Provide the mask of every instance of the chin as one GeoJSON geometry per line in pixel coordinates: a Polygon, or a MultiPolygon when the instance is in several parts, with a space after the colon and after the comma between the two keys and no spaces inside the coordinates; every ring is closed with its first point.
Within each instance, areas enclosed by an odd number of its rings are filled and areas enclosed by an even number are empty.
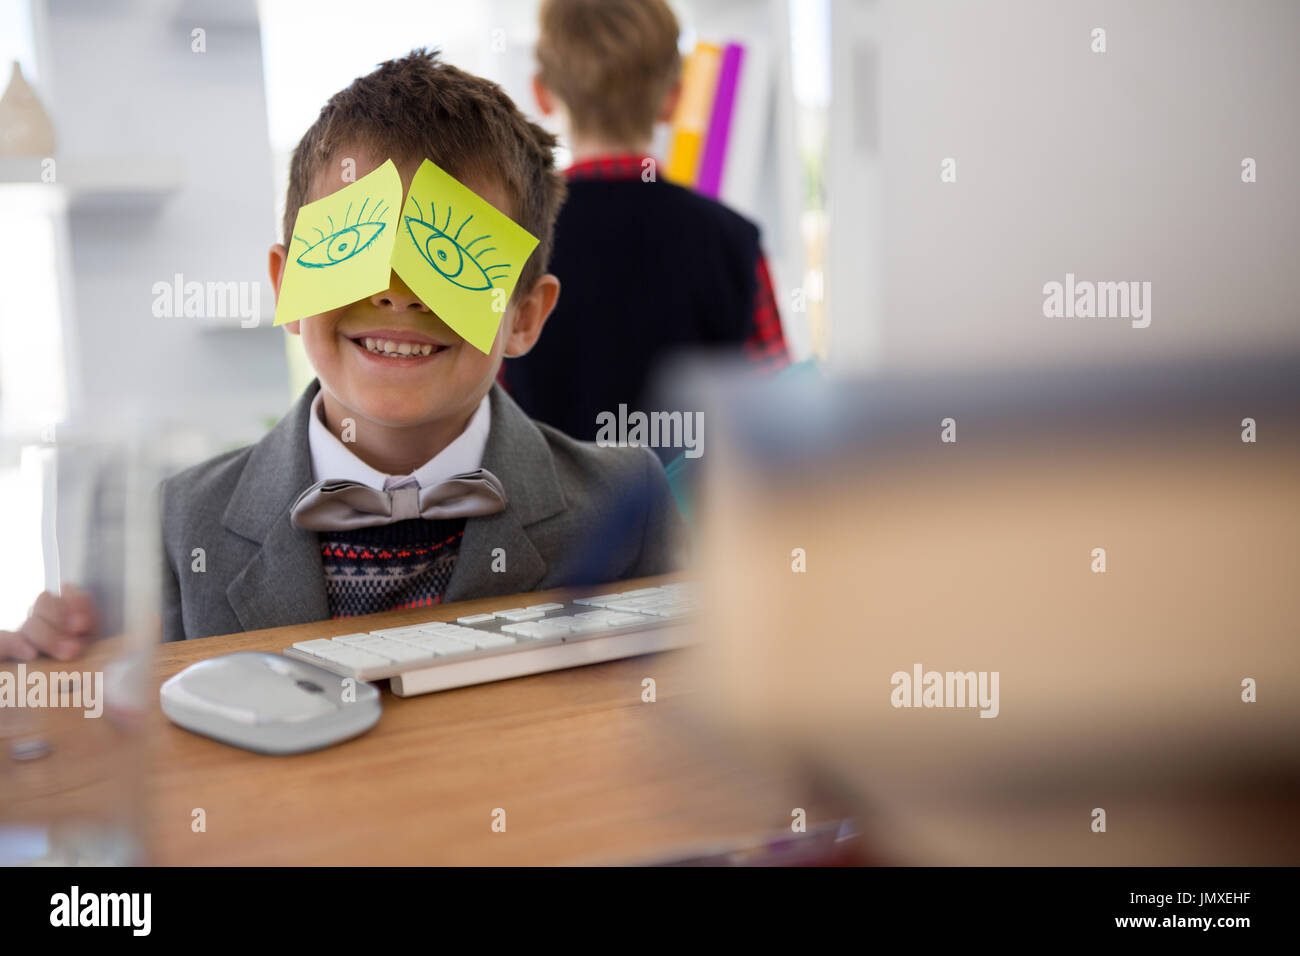
{"type": "Polygon", "coordinates": [[[430,396],[425,395],[368,395],[349,406],[367,419],[378,424],[393,428],[416,426],[445,417],[448,411],[445,403],[430,400],[430,396]]]}

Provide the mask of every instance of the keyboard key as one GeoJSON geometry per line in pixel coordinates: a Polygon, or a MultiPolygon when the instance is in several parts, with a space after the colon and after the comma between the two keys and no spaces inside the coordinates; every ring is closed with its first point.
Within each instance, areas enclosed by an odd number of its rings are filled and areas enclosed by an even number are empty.
{"type": "MultiPolygon", "coordinates": [[[[538,626],[548,626],[563,627],[571,634],[583,634],[605,629],[603,618],[597,617],[589,617],[584,613],[583,615],[549,618],[544,621],[540,622],[538,626]]],[[[602,615],[608,612],[587,612],[602,615]]]]}
{"type": "Polygon", "coordinates": [[[576,599],[572,602],[577,605],[603,607],[605,603],[622,598],[622,593],[612,593],[576,599]]]}
{"type": "Polygon", "coordinates": [[[371,632],[371,636],[383,640],[403,642],[419,636],[424,633],[421,626],[412,626],[395,629],[386,629],[381,632],[371,632]]]}
{"type": "Polygon", "coordinates": [[[436,637],[430,636],[424,645],[440,657],[471,653],[476,649],[472,644],[446,637],[436,637]]]}
{"type": "Polygon", "coordinates": [[[438,632],[422,631],[421,633],[405,639],[405,642],[417,646],[425,646],[427,642],[441,636],[446,636],[438,632]]]}
{"type": "Polygon", "coordinates": [[[642,613],[658,617],[667,617],[676,616],[686,610],[675,605],[662,605],[657,607],[643,610],[642,613]]]}
{"type": "Polygon", "coordinates": [[[379,654],[394,662],[403,663],[425,659],[433,656],[431,652],[424,648],[392,640],[382,640],[373,644],[357,645],[352,646],[365,652],[379,654]]]}
{"type": "Polygon", "coordinates": [[[367,640],[361,641],[351,642],[343,646],[359,650],[368,650],[373,646],[383,646],[385,642],[384,638],[370,636],[367,640]]]}
{"type": "Polygon", "coordinates": [[[640,601],[630,601],[626,602],[622,601],[610,603],[607,607],[608,610],[619,612],[649,613],[651,609],[658,606],[660,602],[657,600],[642,600],[640,601]]]}
{"type": "Polygon", "coordinates": [[[581,618],[574,621],[572,625],[576,633],[590,633],[600,630],[606,630],[618,625],[611,623],[607,618],[597,618],[583,619],[581,618]]]}
{"type": "Polygon", "coordinates": [[[496,617],[515,623],[525,621],[537,619],[541,618],[545,616],[545,611],[537,610],[521,609],[507,612],[496,612],[496,617]]]}
{"type": "Polygon", "coordinates": [[[493,633],[482,629],[462,627],[453,625],[447,629],[436,632],[441,636],[445,636],[460,640],[464,642],[474,644],[481,635],[493,633]]]}
{"type": "Polygon", "coordinates": [[[352,633],[333,638],[333,641],[340,644],[348,645],[372,639],[373,635],[366,633],[352,633]]]}
{"type": "Polygon", "coordinates": [[[564,637],[574,633],[573,629],[567,625],[543,621],[531,626],[535,629],[530,636],[536,639],[547,639],[559,637],[564,637]]]}
{"type": "Polygon", "coordinates": [[[595,620],[591,619],[583,620],[579,620],[575,619],[569,626],[571,633],[576,634],[583,634],[592,633],[608,629],[611,625],[603,620],[595,620]]]}
{"type": "Polygon", "coordinates": [[[686,616],[694,612],[691,608],[676,606],[668,606],[654,610],[652,613],[658,617],[671,619],[686,616]]]}
{"type": "Polygon", "coordinates": [[[420,625],[407,625],[405,626],[381,629],[369,632],[372,636],[385,637],[389,637],[401,634],[405,632],[414,632],[420,625]]]}
{"type": "Polygon", "coordinates": [[[634,613],[617,613],[604,620],[609,626],[614,627],[645,622],[645,617],[640,614],[634,613]]]}
{"type": "Polygon", "coordinates": [[[314,653],[315,648],[322,647],[327,648],[337,646],[329,639],[318,639],[301,642],[297,642],[292,645],[294,648],[305,651],[308,653],[314,653]]]}
{"type": "Polygon", "coordinates": [[[457,618],[457,622],[462,625],[468,625],[484,623],[494,620],[494,614],[490,613],[483,613],[465,616],[457,618]]]}
{"type": "Polygon", "coordinates": [[[491,648],[509,645],[516,643],[515,639],[509,635],[483,631],[485,632],[479,632],[475,640],[475,646],[479,648],[491,648]]]}
{"type": "Polygon", "coordinates": [[[417,645],[422,647],[437,646],[437,642],[456,641],[470,647],[474,646],[472,641],[461,638],[454,635],[441,632],[427,633],[418,638],[414,639],[417,645]]]}
{"type": "Polygon", "coordinates": [[[554,610],[562,610],[565,604],[550,602],[526,607],[526,610],[535,611],[548,612],[554,610]]]}
{"type": "Polygon", "coordinates": [[[318,648],[312,652],[316,656],[328,661],[344,666],[355,668],[384,665],[392,662],[381,656],[346,644],[340,644],[332,648],[318,648]]]}
{"type": "Polygon", "coordinates": [[[622,592],[621,597],[625,599],[629,598],[633,598],[651,595],[662,595],[662,589],[658,587],[644,588],[626,592],[622,592]]]}
{"type": "Polygon", "coordinates": [[[525,608],[521,607],[515,607],[517,608],[512,608],[501,610],[494,612],[494,616],[500,618],[505,618],[509,615],[525,611],[525,608]]]}
{"type": "Polygon", "coordinates": [[[516,624],[509,624],[502,627],[501,633],[519,637],[532,639],[540,637],[538,629],[544,625],[531,623],[520,623],[516,624]]]}
{"type": "Polygon", "coordinates": [[[448,637],[462,640],[468,643],[472,643],[472,639],[465,635],[467,631],[474,633],[469,629],[454,625],[450,626],[426,629],[426,636],[435,636],[448,637]]]}

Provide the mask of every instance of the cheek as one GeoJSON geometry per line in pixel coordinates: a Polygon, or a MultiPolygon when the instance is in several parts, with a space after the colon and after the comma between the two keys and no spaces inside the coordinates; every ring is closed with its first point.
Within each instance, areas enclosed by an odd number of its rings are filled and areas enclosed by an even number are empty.
{"type": "Polygon", "coordinates": [[[506,353],[512,331],[513,305],[507,312],[500,325],[489,355],[478,354],[484,363],[491,363],[502,359],[506,353]]]}
{"type": "Polygon", "coordinates": [[[499,349],[495,348],[488,354],[481,353],[466,342],[463,346],[462,360],[459,364],[459,371],[463,379],[477,381],[482,379],[488,375],[498,357],[499,349]]]}
{"type": "Polygon", "coordinates": [[[305,349],[309,355],[325,357],[337,348],[336,322],[322,315],[313,317],[304,321],[301,332],[305,349]]]}

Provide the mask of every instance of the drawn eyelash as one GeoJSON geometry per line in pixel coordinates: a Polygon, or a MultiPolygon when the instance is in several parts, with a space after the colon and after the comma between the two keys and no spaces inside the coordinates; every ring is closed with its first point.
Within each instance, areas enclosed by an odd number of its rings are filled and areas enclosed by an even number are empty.
{"type": "Polygon", "coordinates": [[[297,258],[298,264],[311,268],[321,268],[339,264],[352,258],[372,243],[388,224],[381,219],[385,202],[381,199],[370,212],[370,218],[363,219],[371,199],[367,197],[358,213],[357,222],[349,225],[353,203],[350,203],[345,213],[343,228],[336,228],[332,216],[326,216],[331,230],[328,234],[318,226],[311,227],[321,236],[319,240],[311,242],[295,234],[293,238],[309,246],[297,258]]]}
{"type": "Polygon", "coordinates": [[[425,221],[419,202],[412,197],[418,216],[404,216],[409,235],[423,258],[442,276],[457,286],[472,291],[483,291],[494,287],[494,283],[509,276],[510,263],[483,264],[481,257],[495,250],[495,245],[472,253],[469,249],[480,241],[491,237],[491,233],[480,236],[462,247],[459,242],[459,236],[474,217],[471,213],[457,228],[454,234],[450,232],[452,209],[448,205],[443,225],[438,227],[435,209],[430,202],[429,221],[425,221]]]}

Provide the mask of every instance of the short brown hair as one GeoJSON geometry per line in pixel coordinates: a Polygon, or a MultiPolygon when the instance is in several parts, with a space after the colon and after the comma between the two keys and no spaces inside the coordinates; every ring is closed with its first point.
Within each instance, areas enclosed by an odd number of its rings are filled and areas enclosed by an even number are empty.
{"type": "Polygon", "coordinates": [[[330,98],[292,153],[283,224],[285,243],[289,243],[299,209],[308,201],[313,177],[324,170],[343,148],[361,146],[376,155],[402,162],[428,158],[458,180],[468,176],[491,177],[502,183],[513,205],[510,216],[540,241],[521,272],[515,288],[526,294],[544,271],[549,260],[554,222],[564,196],[564,182],[554,163],[555,137],[525,117],[499,85],[438,60],[438,51],[420,48],[401,58],[387,61],[330,98]]]}
{"type": "Polygon", "coordinates": [[[568,111],[573,132],[588,135],[597,134],[624,141],[646,139],[652,134],[655,120],[664,98],[681,74],[677,19],[664,0],[544,0],[540,12],[540,33],[537,49],[540,81],[563,102],[568,111]]]}

